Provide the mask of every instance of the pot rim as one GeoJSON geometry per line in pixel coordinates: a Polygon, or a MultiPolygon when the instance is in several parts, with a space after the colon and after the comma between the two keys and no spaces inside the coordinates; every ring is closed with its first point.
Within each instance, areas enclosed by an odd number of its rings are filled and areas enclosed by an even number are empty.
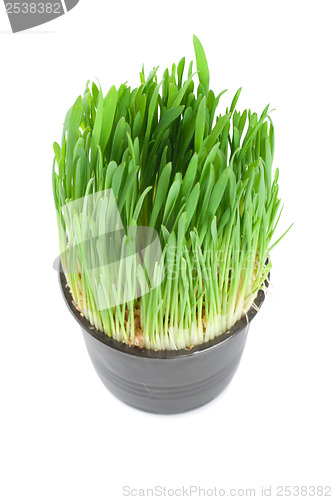
{"type": "MultiPolygon", "coordinates": [[[[198,344],[190,348],[186,348],[175,350],[156,350],[131,346],[125,343],[116,340],[97,329],[76,309],[65,275],[66,274],[59,270],[59,281],[63,296],[70,311],[76,320],[84,330],[97,340],[109,347],[128,355],[153,359],[175,359],[181,357],[187,357],[199,354],[215,348],[221,344],[226,342],[246,328],[247,331],[252,320],[256,315],[263,303],[265,298],[265,293],[263,289],[259,289],[257,295],[249,309],[245,315],[233,325],[231,329],[224,333],[218,335],[212,339],[202,344],[198,344]]],[[[268,277],[264,282],[266,288],[268,288],[268,277]]]]}

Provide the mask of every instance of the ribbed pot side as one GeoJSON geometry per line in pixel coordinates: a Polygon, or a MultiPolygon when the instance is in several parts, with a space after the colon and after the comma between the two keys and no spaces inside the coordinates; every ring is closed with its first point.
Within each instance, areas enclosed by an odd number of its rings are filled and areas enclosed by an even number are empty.
{"type": "Polygon", "coordinates": [[[108,337],[94,328],[90,324],[75,308],[64,274],[60,272],[60,283],[65,300],[70,310],[81,326],[86,346],[90,357],[95,369],[101,380],[111,393],[127,404],[141,410],[154,413],[169,414],[184,412],[201,406],[208,402],[221,393],[231,380],[239,364],[246,342],[249,326],[251,321],[262,304],[265,296],[264,292],[260,290],[255,301],[255,305],[227,334],[223,334],[206,343],[188,350],[184,349],[176,351],[163,351],[143,350],[136,347],[130,347],[108,337]]]}

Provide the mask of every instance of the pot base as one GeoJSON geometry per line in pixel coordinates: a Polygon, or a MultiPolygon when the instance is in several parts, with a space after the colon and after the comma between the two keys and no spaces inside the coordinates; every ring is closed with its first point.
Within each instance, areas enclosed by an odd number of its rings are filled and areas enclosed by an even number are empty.
{"type": "Polygon", "coordinates": [[[118,342],[92,327],[85,317],[80,314],[74,306],[71,294],[67,286],[65,275],[60,272],[60,284],[66,302],[71,312],[82,328],[85,344],[94,367],[102,382],[112,394],[122,401],[131,406],[144,411],[162,414],[171,414],[183,412],[200,407],[220,394],[230,382],[236,371],[245,346],[249,325],[264,301],[265,295],[261,289],[254,302],[254,307],[226,333],[220,335],[204,344],[196,346],[189,350],[184,349],[176,351],[156,351],[134,347],[118,342]]]}
{"type": "Polygon", "coordinates": [[[247,328],[223,342],[220,349],[201,351],[189,356],[170,358],[149,358],[133,356],[111,348],[104,344],[82,329],[85,342],[90,358],[97,373],[103,383],[110,392],[123,402],[138,409],[154,413],[169,414],[184,412],[202,406],[219,395],[230,382],[239,364],[247,336],[247,328]]]}

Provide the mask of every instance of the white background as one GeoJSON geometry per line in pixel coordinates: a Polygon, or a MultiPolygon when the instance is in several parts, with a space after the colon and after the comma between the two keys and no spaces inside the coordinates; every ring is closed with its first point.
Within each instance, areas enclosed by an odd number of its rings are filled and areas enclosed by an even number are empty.
{"type": "Polygon", "coordinates": [[[82,0],[69,14],[41,27],[13,36],[1,3],[0,32],[1,76],[0,84],[1,260],[1,319],[0,380],[1,386],[0,497],[6,500],[92,500],[122,499],[122,486],[141,487],[195,485],[224,488],[256,488],[259,498],[261,485],[333,485],[332,436],[333,329],[332,324],[332,111],[332,1],[225,1],[183,2],[82,0]],[[52,142],[60,139],[65,113],[89,79],[99,78],[104,90],[126,80],[136,87],[143,61],[147,70],[158,63],[163,68],[185,55],[188,62],[193,58],[192,33],[201,38],[210,65],[212,90],[230,89],[221,102],[227,107],[239,85],[244,88],[237,108],[261,111],[268,102],[277,110],[272,113],[276,132],[275,166],[279,166],[281,193],[285,207],[279,230],[280,234],[294,221],[291,232],[272,253],[272,295],[268,295],[262,310],[253,322],[241,365],[231,384],[221,397],[199,410],[177,416],[153,416],[127,407],[110,395],[94,373],[79,328],[64,305],[52,263],[57,253],[57,234],[51,189],[52,142]]]}

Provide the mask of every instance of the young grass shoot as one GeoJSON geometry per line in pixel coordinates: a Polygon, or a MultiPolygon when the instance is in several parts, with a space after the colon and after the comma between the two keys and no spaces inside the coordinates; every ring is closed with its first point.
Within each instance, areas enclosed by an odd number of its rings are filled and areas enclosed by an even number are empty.
{"type": "Polygon", "coordinates": [[[79,96],[66,115],[61,144],[54,143],[53,191],[57,214],[62,263],[75,305],[94,327],[115,339],[133,346],[158,350],[176,350],[201,344],[229,330],[251,307],[271,268],[269,256],[272,238],[281,213],[277,169],[273,173],[274,130],[267,106],[260,115],[247,109],[241,112],[236,109],[240,88],[223,114],[217,113],[218,104],[225,98],[223,91],[216,95],[209,87],[210,77],[206,57],[200,41],[194,36],[196,72],[191,62],[185,71],[185,58],[164,71],[162,79],[158,79],[158,68],[154,68],[147,76],[142,68],[139,87],[133,89],[126,84],[111,87],[106,96],[95,83],[87,84],[83,96],[79,96]],[[139,228],[147,228],[144,245],[148,249],[143,259],[136,247],[139,228]]]}

